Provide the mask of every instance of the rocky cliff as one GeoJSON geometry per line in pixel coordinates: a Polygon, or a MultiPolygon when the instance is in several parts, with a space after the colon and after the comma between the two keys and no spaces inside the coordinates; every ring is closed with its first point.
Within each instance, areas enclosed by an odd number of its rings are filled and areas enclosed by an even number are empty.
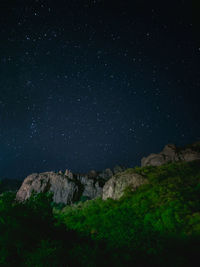
{"type": "MultiPolygon", "coordinates": [[[[172,144],[167,144],[164,148],[160,153],[156,154],[150,154],[149,156],[142,158],[141,163],[141,167],[148,166],[159,166],[169,162],[182,161],[191,161],[200,159],[200,141],[195,143],[187,146],[183,148],[179,148],[172,144]]],[[[108,198],[119,199],[123,194],[124,190],[128,187],[134,191],[138,187],[148,182],[143,176],[138,174],[134,172],[134,169],[130,169],[119,173],[115,175],[106,182],[103,188],[103,193],[102,197],[104,200],[108,198]]]]}
{"type": "Polygon", "coordinates": [[[137,188],[138,187],[148,182],[147,181],[143,176],[133,172],[129,172],[129,170],[126,171],[122,172],[115,175],[110,179],[106,182],[103,188],[103,190],[102,199],[104,200],[108,199],[106,198],[119,199],[123,194],[125,189],[129,188],[133,191],[135,191],[137,188]]]}
{"type": "Polygon", "coordinates": [[[141,166],[159,166],[164,164],[168,162],[181,161],[191,161],[200,159],[200,142],[196,142],[196,143],[189,145],[185,147],[181,148],[176,147],[174,144],[170,144],[166,145],[162,151],[160,153],[156,154],[151,154],[147,157],[143,157],[141,161],[141,166]]]}
{"type": "Polygon", "coordinates": [[[63,173],[61,170],[57,173],[53,172],[35,173],[30,175],[25,179],[17,193],[16,198],[19,201],[24,201],[30,197],[33,191],[34,192],[38,193],[43,192],[47,192],[49,191],[53,193],[53,202],[58,203],[70,204],[81,199],[81,197],[85,197],[87,199],[93,199],[102,196],[103,187],[106,181],[111,178],[114,173],[118,172],[124,168],[117,167],[112,171],[111,169],[107,169],[100,173],[93,170],[86,174],[73,174],[71,171],[67,170],[63,173]]]}
{"type": "MultiPolygon", "coordinates": [[[[123,194],[124,190],[128,187],[134,190],[138,187],[147,182],[147,181],[143,176],[138,174],[132,169],[132,171],[126,170],[122,167],[116,166],[113,170],[107,169],[100,173],[93,170],[86,174],[74,174],[67,169],[64,174],[61,171],[57,173],[53,172],[48,172],[29,175],[24,181],[16,196],[17,200],[23,201],[30,197],[32,192],[36,192],[36,193],[49,191],[53,193],[53,198],[54,202],[59,203],[70,204],[81,199],[81,197],[85,197],[87,199],[93,199],[101,196],[104,200],[108,198],[119,199],[123,194]]],[[[141,159],[141,166],[159,166],[168,162],[181,161],[191,161],[200,159],[200,142],[198,142],[180,149],[173,144],[167,144],[159,154],[151,154],[148,156],[141,159]]]]}
{"type": "Polygon", "coordinates": [[[78,198],[79,190],[78,184],[75,181],[68,177],[59,173],[58,174],[53,172],[46,172],[42,173],[38,173],[40,174],[35,173],[28,176],[24,181],[16,196],[16,200],[23,201],[27,199],[31,196],[32,192],[40,193],[41,192],[49,192],[47,191],[53,192],[53,198],[54,202],[58,203],[62,203],[69,204],[76,200],[78,198]]]}

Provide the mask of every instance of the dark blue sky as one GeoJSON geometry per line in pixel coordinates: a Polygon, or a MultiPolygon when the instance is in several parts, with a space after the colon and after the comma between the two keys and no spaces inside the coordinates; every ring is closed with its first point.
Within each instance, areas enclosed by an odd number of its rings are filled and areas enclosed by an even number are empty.
{"type": "Polygon", "coordinates": [[[167,142],[183,145],[200,139],[199,107],[200,88],[200,59],[199,24],[197,8],[193,1],[175,1],[164,5],[162,1],[84,1],[74,0],[46,1],[42,0],[22,1],[1,0],[0,6],[0,177],[22,178],[33,172],[70,169],[75,172],[86,172],[91,169],[101,170],[119,164],[130,166],[140,165],[140,159],[152,152],[159,152],[167,142]]]}

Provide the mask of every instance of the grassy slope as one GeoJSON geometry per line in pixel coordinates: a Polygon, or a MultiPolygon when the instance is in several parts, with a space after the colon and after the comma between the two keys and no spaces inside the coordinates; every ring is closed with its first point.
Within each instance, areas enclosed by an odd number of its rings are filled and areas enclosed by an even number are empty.
{"type": "Polygon", "coordinates": [[[126,172],[136,172],[145,176],[149,180],[149,184],[141,187],[135,192],[131,192],[130,188],[127,189],[124,195],[120,200],[116,201],[109,199],[105,201],[98,199],[65,207],[61,212],[56,215],[58,219],[64,222],[67,228],[75,230],[83,235],[90,237],[94,240],[105,241],[106,249],[115,251],[116,263],[120,264],[133,262],[142,255],[143,259],[150,259],[160,265],[180,266],[190,264],[198,252],[200,231],[200,161],[193,162],[172,163],[157,167],[150,167],[127,169],[126,172]]]}

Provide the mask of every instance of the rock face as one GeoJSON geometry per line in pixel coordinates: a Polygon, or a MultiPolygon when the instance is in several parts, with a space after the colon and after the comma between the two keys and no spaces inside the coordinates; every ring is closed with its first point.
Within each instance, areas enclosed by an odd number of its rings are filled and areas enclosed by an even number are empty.
{"type": "Polygon", "coordinates": [[[53,201],[57,203],[62,203],[69,204],[76,200],[78,197],[79,189],[77,183],[74,182],[76,181],[72,181],[67,177],[63,175],[54,173],[55,172],[46,172],[38,174],[37,173],[29,175],[24,181],[16,196],[16,200],[23,201],[27,199],[31,196],[32,192],[40,193],[41,192],[49,192],[47,191],[53,192],[53,201]]]}
{"type": "Polygon", "coordinates": [[[53,201],[57,203],[71,204],[72,203],[79,200],[81,196],[85,196],[89,199],[91,199],[102,196],[102,188],[105,182],[102,183],[90,175],[75,175],[71,172],[67,170],[64,175],[62,172],[57,173],[53,172],[35,173],[30,175],[25,179],[17,193],[16,198],[19,201],[24,201],[30,197],[33,191],[37,193],[43,192],[47,192],[49,191],[53,193],[53,201]]]}
{"type": "Polygon", "coordinates": [[[143,157],[141,161],[141,165],[142,167],[147,166],[159,166],[164,164],[168,162],[181,161],[191,161],[200,159],[200,151],[198,150],[199,146],[199,142],[191,145],[186,148],[181,148],[183,149],[178,148],[173,144],[169,144],[164,147],[164,148],[160,153],[156,154],[151,154],[147,157],[143,157]]]}
{"type": "Polygon", "coordinates": [[[92,170],[86,174],[74,174],[68,169],[64,172],[60,171],[57,173],[53,172],[35,173],[30,175],[25,179],[17,193],[16,198],[19,201],[24,201],[30,197],[33,191],[37,193],[43,192],[47,192],[49,191],[53,193],[53,202],[59,203],[70,204],[81,199],[81,197],[86,197],[86,199],[93,199],[98,197],[102,197],[103,191],[103,187],[106,181],[107,181],[112,177],[114,173],[117,174],[121,173],[125,169],[120,166],[116,166],[113,171],[108,168],[101,172],[97,172],[94,170],[92,170]]]}
{"type": "Polygon", "coordinates": [[[70,177],[68,178],[73,179],[73,174],[70,170],[66,169],[65,174],[65,176],[70,177]]]}
{"type": "Polygon", "coordinates": [[[78,181],[79,180],[81,184],[83,189],[82,190],[82,194],[80,194],[84,197],[87,197],[88,199],[92,199],[103,196],[102,195],[102,187],[97,179],[94,179],[90,177],[86,176],[82,176],[78,177],[78,181]]]}
{"type": "MultiPolygon", "coordinates": [[[[73,202],[81,200],[81,197],[85,197],[88,199],[93,199],[101,196],[104,200],[108,198],[119,199],[123,194],[125,189],[128,187],[134,191],[138,187],[148,182],[144,177],[132,171],[125,170],[125,167],[117,166],[112,170],[108,168],[101,172],[97,172],[93,170],[86,174],[73,174],[68,168],[65,172],[59,171],[58,173],[52,172],[37,173],[29,175],[24,181],[18,192],[17,191],[16,200],[23,201],[29,198],[33,192],[39,193],[49,191],[53,193],[53,201],[57,203],[71,204],[73,202]]],[[[180,161],[191,161],[200,159],[200,142],[198,142],[181,149],[176,147],[174,144],[167,144],[159,154],[151,154],[147,157],[142,158],[141,163],[142,166],[159,166],[168,162],[180,161]]]]}
{"type": "Polygon", "coordinates": [[[134,192],[136,189],[136,188],[148,182],[147,181],[143,176],[135,173],[128,173],[126,170],[125,172],[119,173],[119,174],[114,176],[106,182],[103,188],[103,192],[102,199],[105,200],[108,198],[117,199],[119,199],[123,194],[125,189],[128,187],[132,189],[134,192]]]}

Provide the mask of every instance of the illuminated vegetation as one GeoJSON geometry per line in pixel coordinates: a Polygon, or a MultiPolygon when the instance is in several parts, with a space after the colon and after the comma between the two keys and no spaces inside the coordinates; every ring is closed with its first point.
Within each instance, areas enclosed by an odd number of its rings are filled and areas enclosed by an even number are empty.
{"type": "Polygon", "coordinates": [[[51,204],[51,195],[35,195],[24,204],[14,202],[14,196],[10,193],[5,193],[0,199],[0,266],[13,266],[14,262],[19,266],[129,266],[192,266],[193,261],[198,258],[200,243],[200,162],[196,161],[188,163],[172,163],[158,167],[149,167],[129,169],[125,172],[136,172],[147,177],[149,183],[140,187],[135,193],[128,187],[122,198],[116,201],[111,199],[104,201],[99,199],[81,202],[59,209],[51,204]]]}

